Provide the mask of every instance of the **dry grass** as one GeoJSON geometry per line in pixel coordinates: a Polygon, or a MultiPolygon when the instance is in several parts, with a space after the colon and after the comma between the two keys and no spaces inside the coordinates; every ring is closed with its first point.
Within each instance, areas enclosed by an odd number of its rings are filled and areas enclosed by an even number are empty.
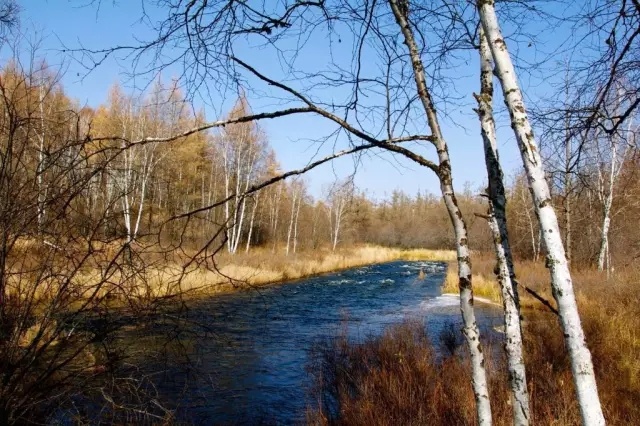
{"type": "MultiPolygon", "coordinates": [[[[455,257],[455,252],[443,250],[405,250],[373,246],[360,246],[332,251],[325,249],[294,254],[287,256],[280,251],[274,254],[271,250],[257,248],[248,253],[228,254],[221,254],[216,257],[215,265],[211,264],[207,267],[191,267],[185,270],[176,261],[147,260],[149,264],[129,276],[124,276],[127,271],[123,269],[114,270],[110,276],[105,278],[98,268],[87,268],[77,273],[74,281],[75,293],[79,300],[92,296],[101,298],[108,294],[110,299],[117,299],[121,298],[150,300],[178,295],[189,297],[198,297],[245,288],[283,282],[359,266],[397,260],[422,260],[449,261],[455,257]],[[97,296],[93,293],[100,286],[97,296]]],[[[56,284],[48,285],[41,283],[38,293],[45,300],[48,293],[56,293],[56,284]]],[[[189,258],[182,256],[184,262],[189,258]]]]}
{"type": "MultiPolygon", "coordinates": [[[[487,270],[485,261],[483,262],[482,267],[478,268],[474,259],[472,280],[474,296],[484,298],[489,301],[500,302],[501,293],[494,276],[492,269],[487,270]]],[[[442,292],[446,294],[459,294],[457,268],[455,262],[451,261],[448,264],[447,274],[442,287],[442,292]]]]}
{"type": "Polygon", "coordinates": [[[349,343],[348,336],[342,335],[334,341],[313,349],[311,371],[314,375],[316,387],[314,393],[320,403],[319,408],[310,408],[307,417],[308,424],[381,425],[405,425],[470,424],[473,417],[473,404],[469,404],[469,384],[465,376],[465,367],[454,356],[440,359],[420,324],[408,323],[390,328],[380,338],[370,338],[362,344],[349,343]]]}
{"type": "MultiPolygon", "coordinates": [[[[198,269],[182,277],[180,284],[183,291],[203,292],[208,294],[229,291],[241,286],[257,286],[300,279],[306,277],[360,266],[397,260],[420,260],[449,261],[455,258],[455,252],[444,250],[405,250],[375,246],[360,246],[339,250],[335,252],[325,249],[294,254],[288,256],[265,249],[255,249],[247,253],[239,253],[235,255],[222,254],[217,261],[217,271],[198,269]]],[[[156,282],[171,282],[166,276],[156,282]]]]}
{"type": "MultiPolygon", "coordinates": [[[[316,357],[315,364],[311,367],[316,379],[316,395],[319,407],[310,408],[307,419],[309,424],[374,425],[464,425],[475,424],[475,405],[469,377],[469,365],[464,346],[457,346],[457,351],[439,356],[434,344],[428,340],[422,327],[414,324],[405,324],[388,329],[382,337],[370,339],[362,344],[351,343],[344,337],[315,351],[316,357]]],[[[525,348],[531,406],[531,424],[558,425],[580,425],[580,416],[575,397],[569,362],[565,353],[562,335],[556,323],[535,322],[525,328],[525,348]]],[[[638,386],[631,386],[624,377],[624,366],[617,362],[613,353],[596,344],[592,346],[598,376],[600,394],[608,423],[614,425],[640,424],[640,408],[637,403],[640,393],[638,386]]],[[[512,425],[512,411],[509,397],[506,364],[501,351],[486,351],[494,425],[512,425]]],[[[463,338],[459,335],[455,340],[460,344],[463,338]]],[[[596,338],[591,329],[590,338],[596,338]]],[[[457,329],[447,333],[460,333],[457,329]]]]}
{"type": "MultiPolygon", "coordinates": [[[[333,401],[339,415],[332,419],[328,404],[310,414],[309,423],[358,425],[373,424],[475,424],[474,404],[464,346],[455,355],[442,358],[434,357],[434,347],[415,325],[404,325],[390,330],[382,337],[370,340],[361,345],[349,344],[344,338],[321,350],[323,361],[314,367],[319,379],[319,401],[333,401]]],[[[637,302],[636,289],[640,275],[639,267],[629,266],[610,277],[589,268],[572,271],[582,320],[597,376],[599,392],[608,424],[621,425],[640,424],[640,307],[637,302]]],[[[556,317],[537,301],[526,294],[522,296],[523,303],[525,351],[533,424],[558,425],[580,425],[569,361],[565,349],[563,335],[556,317]]],[[[507,374],[502,351],[486,351],[495,425],[511,424],[511,409],[508,396],[507,374]]],[[[516,266],[521,281],[551,300],[548,272],[541,263],[518,262],[516,266]]],[[[492,284],[493,261],[489,255],[474,258],[474,281],[482,287],[492,284]]],[[[454,273],[448,285],[452,291],[458,289],[454,273]]],[[[461,342],[460,336],[453,340],[450,336],[443,340],[461,342]]]]}

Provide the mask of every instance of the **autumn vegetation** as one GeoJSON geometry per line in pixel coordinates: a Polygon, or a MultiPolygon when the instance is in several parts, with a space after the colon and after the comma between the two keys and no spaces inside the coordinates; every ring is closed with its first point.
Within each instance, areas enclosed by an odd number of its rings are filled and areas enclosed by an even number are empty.
{"type": "MultiPolygon", "coordinates": [[[[235,195],[280,172],[266,136],[255,123],[231,125],[220,131],[202,132],[173,141],[130,144],[130,140],[174,135],[205,121],[202,114],[194,113],[177,88],[158,81],[147,96],[134,98],[115,85],[104,105],[94,108],[81,107],[65,93],[54,70],[43,64],[28,72],[16,62],[4,67],[1,77],[3,120],[2,219],[3,316],[4,363],[14,369],[0,393],[5,419],[17,419],[35,413],[30,407],[52,403],[49,388],[75,392],[78,376],[101,381],[119,361],[116,352],[95,345],[95,329],[69,334],[81,318],[104,315],[110,310],[126,307],[141,312],[158,309],[159,301],[198,296],[287,280],[369,263],[401,259],[453,260],[454,239],[441,198],[425,193],[410,195],[398,190],[382,201],[371,201],[348,180],[335,182],[319,199],[309,195],[304,179],[283,180],[243,198],[235,195]],[[230,201],[200,211],[224,198],[230,201]],[[34,357],[44,359],[36,365],[28,361],[34,357]],[[101,135],[121,135],[122,139],[105,138],[101,135]]],[[[631,150],[623,157],[612,197],[605,272],[597,272],[602,237],[599,180],[603,171],[584,164],[571,192],[573,238],[570,243],[578,293],[609,419],[638,419],[632,402],[638,391],[638,346],[635,334],[637,311],[631,301],[638,274],[634,267],[640,231],[632,219],[640,216],[637,156],[631,150]]],[[[341,341],[339,358],[323,366],[334,368],[333,398],[340,402],[338,412],[320,411],[315,420],[328,421],[339,412],[338,422],[361,425],[379,416],[390,424],[399,419],[456,424],[472,422],[473,411],[448,404],[470,398],[462,348],[443,359],[415,326],[407,326],[355,347],[341,341]],[[425,399],[441,401],[422,412],[425,399]],[[444,383],[460,383],[447,391],[444,383]],[[378,411],[389,404],[395,409],[378,411]],[[403,361],[396,359],[400,347],[403,361]]],[[[577,421],[570,380],[554,316],[535,300],[524,296],[527,368],[534,373],[530,386],[536,422],[565,424],[577,421]],[[558,374],[535,374],[551,369],[558,374]]],[[[509,229],[522,283],[550,299],[539,231],[523,177],[514,176],[508,186],[509,229]]],[[[473,214],[486,211],[483,191],[468,189],[457,197],[461,209],[468,219],[469,239],[475,263],[475,293],[499,301],[499,291],[495,288],[491,240],[485,218],[473,214]]],[[[491,392],[506,392],[501,358],[497,351],[490,360],[491,392]]],[[[241,97],[228,117],[250,114],[249,104],[241,97]]],[[[452,267],[445,291],[457,291],[457,279],[452,267]]],[[[509,409],[506,398],[496,398],[498,418],[509,409]]],[[[561,186],[554,197],[560,210],[567,203],[561,186]]]]}
{"type": "MultiPolygon", "coordinates": [[[[315,375],[317,406],[310,407],[307,417],[311,424],[455,424],[474,424],[473,395],[467,378],[468,362],[458,328],[453,324],[434,339],[428,336],[418,322],[410,321],[390,329],[381,337],[373,336],[362,342],[355,342],[352,337],[345,334],[316,348],[312,369],[315,375]]],[[[598,387],[608,424],[622,425],[638,423],[640,415],[636,402],[640,396],[639,363],[640,346],[636,333],[640,313],[633,297],[639,273],[637,266],[628,266],[611,277],[592,268],[585,267],[575,270],[579,304],[598,379],[598,387]]],[[[537,424],[562,425],[580,424],[581,420],[571,379],[571,372],[556,315],[523,291],[523,321],[525,360],[528,374],[533,422],[537,424]]],[[[487,356],[490,387],[496,424],[511,424],[511,405],[506,397],[509,391],[504,354],[500,349],[502,335],[494,332],[490,338],[495,345],[487,356]]],[[[551,300],[548,290],[548,276],[543,264],[524,259],[518,265],[523,282],[551,300]]],[[[479,256],[475,264],[485,296],[500,295],[492,275],[495,261],[487,256],[479,256]]]]}
{"type": "Polygon", "coordinates": [[[638,2],[607,3],[586,20],[605,22],[591,35],[608,36],[590,48],[595,60],[567,72],[562,101],[527,109],[492,1],[449,4],[437,11],[415,2],[392,0],[380,3],[284,2],[283,10],[260,10],[243,3],[173,5],[155,40],[141,46],[74,50],[74,58],[92,70],[115,52],[130,50],[140,65],[151,49],[153,77],[145,90],[132,91],[116,82],[100,105],[82,105],[65,92],[62,69],[50,65],[34,46],[21,47],[21,35],[11,33],[19,9],[14,1],[0,2],[0,39],[9,56],[0,72],[0,424],[69,420],[62,407],[102,402],[95,410],[110,416],[112,423],[171,423],[171,411],[156,400],[152,379],[140,375],[114,337],[129,324],[113,320],[125,315],[144,320],[178,307],[186,309],[189,300],[371,263],[402,259],[448,261],[450,266],[442,291],[459,293],[464,332],[452,326],[434,341],[419,323],[407,322],[359,342],[346,335],[317,346],[310,369],[315,378],[317,405],[309,407],[307,421],[314,424],[579,424],[604,424],[602,413],[610,424],[639,424],[640,370],[639,309],[636,302],[640,253],[637,59],[637,25],[640,9],[638,2]],[[440,71],[455,50],[481,51],[480,96],[475,93],[485,149],[488,186],[459,190],[449,156],[449,146],[440,124],[445,100],[433,101],[432,90],[448,84],[440,71]],[[279,53],[281,36],[327,26],[332,37],[342,19],[358,57],[327,72],[295,70],[281,78],[267,76],[232,52],[239,35],[263,37],[279,53]],[[341,156],[374,148],[406,157],[437,177],[441,192],[406,193],[400,188],[377,201],[356,187],[352,177],[337,179],[317,194],[311,192],[303,172],[341,156]],[[349,148],[298,170],[283,170],[259,120],[314,113],[348,136],[349,148]],[[220,86],[234,86],[236,97],[229,109],[215,118],[194,103],[192,89],[203,82],[163,79],[161,71],[174,53],[163,50],[170,45],[177,52],[184,46],[185,75],[206,76],[220,86]],[[522,352],[528,378],[514,379],[513,334],[504,339],[499,331],[480,334],[474,314],[474,293],[512,310],[505,322],[523,333],[522,352]],[[492,107],[494,74],[499,83],[525,169],[505,177],[500,168],[492,107]],[[250,101],[265,86],[275,90],[280,110],[254,112],[250,101]],[[314,101],[319,87],[348,88],[352,99],[314,101]],[[380,76],[364,78],[359,65],[376,58],[380,76]],[[514,410],[513,395],[527,396],[526,409],[514,410]],[[404,142],[421,143],[435,152],[425,156],[404,142]],[[437,29],[450,13],[446,36],[437,29]],[[206,20],[231,13],[234,19],[206,20]]]}

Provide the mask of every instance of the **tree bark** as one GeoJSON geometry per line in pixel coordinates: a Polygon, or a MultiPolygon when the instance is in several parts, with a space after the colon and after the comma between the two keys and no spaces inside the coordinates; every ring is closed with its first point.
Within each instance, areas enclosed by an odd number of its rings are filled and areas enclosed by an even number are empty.
{"type": "Polygon", "coordinates": [[[562,326],[571,361],[573,375],[584,425],[603,425],[605,422],[600,403],[590,351],[587,347],[578,311],[571,277],[556,214],[553,208],[537,143],[534,137],[516,77],[516,73],[499,26],[493,1],[489,0],[481,0],[478,4],[482,25],[489,41],[491,50],[496,66],[497,75],[501,83],[504,96],[527,175],[536,213],[539,221],[547,254],[547,264],[550,269],[553,294],[558,306],[562,326]]]}
{"type": "Polygon", "coordinates": [[[298,224],[300,209],[304,192],[301,191],[298,202],[296,210],[295,218],[294,223],[293,249],[293,253],[295,254],[297,250],[298,234],[298,224]]]}
{"type": "Polygon", "coordinates": [[[295,210],[297,199],[297,190],[295,186],[295,181],[292,185],[292,204],[290,214],[290,218],[287,236],[286,251],[286,255],[289,255],[291,240],[293,231],[295,214],[295,210]]]}
{"type": "MultiPolygon", "coordinates": [[[[573,189],[573,183],[571,166],[572,148],[572,139],[569,128],[570,129],[569,114],[568,111],[565,115],[565,153],[564,176],[564,195],[563,199],[565,234],[565,245],[567,261],[570,265],[572,260],[572,202],[571,198],[573,189]]],[[[565,78],[566,92],[566,102],[569,103],[569,77],[565,78]]]]}
{"type": "Polygon", "coordinates": [[[407,17],[407,10],[398,4],[398,0],[389,0],[390,7],[404,37],[404,41],[409,51],[417,90],[424,109],[438,155],[439,165],[438,174],[441,190],[448,213],[455,232],[460,296],[460,307],[464,325],[463,331],[470,354],[472,369],[472,386],[476,403],[477,417],[479,426],[487,426],[492,424],[492,417],[484,359],[480,339],[480,334],[477,324],[473,304],[472,277],[471,265],[466,226],[464,219],[458,207],[452,183],[451,166],[447,145],[442,135],[436,112],[427,86],[424,68],[415,38],[407,17]]]}
{"type": "Polygon", "coordinates": [[[254,228],[256,213],[258,206],[260,192],[256,192],[256,194],[252,197],[253,203],[253,207],[251,215],[247,239],[245,252],[248,253],[250,249],[251,242],[254,228]]]}
{"type": "Polygon", "coordinates": [[[501,291],[504,315],[505,335],[505,346],[512,397],[513,415],[514,425],[528,425],[530,417],[529,399],[523,354],[519,299],[514,266],[507,228],[506,207],[507,202],[503,180],[503,175],[498,154],[492,104],[493,94],[493,63],[487,40],[482,29],[480,29],[481,91],[477,97],[478,105],[477,111],[480,119],[488,179],[489,211],[489,224],[492,234],[497,264],[497,278],[501,291]]]}

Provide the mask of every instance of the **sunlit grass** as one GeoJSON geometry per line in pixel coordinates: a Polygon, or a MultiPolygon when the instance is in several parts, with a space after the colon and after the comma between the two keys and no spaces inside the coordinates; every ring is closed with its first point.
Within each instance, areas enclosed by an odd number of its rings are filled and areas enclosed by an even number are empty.
{"type": "MultiPolygon", "coordinates": [[[[269,248],[255,248],[247,253],[243,252],[235,254],[219,253],[214,260],[204,265],[189,264],[189,254],[174,255],[170,260],[154,259],[152,255],[140,254],[136,261],[142,265],[121,263],[117,268],[93,267],[88,265],[68,273],[69,279],[59,276],[40,279],[35,287],[29,276],[15,276],[9,286],[9,293],[21,297],[33,297],[44,304],[62,294],[76,300],[75,304],[82,304],[84,299],[107,300],[111,304],[117,304],[119,300],[127,299],[127,303],[178,296],[185,297],[197,297],[293,280],[354,267],[397,260],[418,260],[449,261],[455,257],[454,251],[438,250],[407,250],[366,245],[339,249],[334,252],[325,248],[286,255],[282,248],[277,248],[276,252],[269,248]]],[[[117,256],[117,247],[105,246],[104,250],[111,256],[117,256]]]]}
{"type": "MultiPolygon", "coordinates": [[[[184,291],[199,291],[207,294],[232,290],[237,287],[262,285],[293,280],[315,275],[371,264],[381,263],[396,260],[416,260],[449,261],[455,257],[455,252],[443,250],[406,250],[374,246],[360,246],[338,250],[335,252],[325,249],[288,255],[281,253],[274,254],[270,249],[255,249],[247,253],[241,253],[234,255],[224,254],[219,257],[216,270],[196,270],[185,275],[180,280],[180,289],[184,291]]],[[[157,282],[167,281],[167,276],[160,273],[157,282]]]]}
{"type": "MultiPolygon", "coordinates": [[[[610,420],[632,424],[640,415],[631,401],[635,398],[640,398],[640,319],[640,306],[637,302],[637,286],[640,279],[640,269],[631,264],[616,270],[610,276],[591,267],[577,266],[572,267],[573,284],[588,345],[591,350],[598,379],[598,386],[605,412],[610,420]]],[[[539,347],[552,352],[548,357],[550,365],[568,365],[562,336],[557,317],[549,312],[548,308],[520,288],[522,313],[526,321],[524,328],[525,338],[533,344],[529,351],[539,347]]],[[[532,289],[555,306],[551,291],[549,271],[543,262],[516,261],[516,272],[519,282],[532,289]]],[[[496,261],[489,253],[473,257],[473,285],[475,294],[499,302],[500,294],[492,271],[496,261]]],[[[554,391],[562,394],[561,401],[574,405],[572,382],[569,370],[562,371],[562,381],[557,383],[554,391]]],[[[443,288],[443,292],[458,293],[455,264],[451,264],[443,288]]],[[[536,371],[549,367],[535,364],[532,368],[536,371]]]]}
{"type": "MultiPolygon", "coordinates": [[[[461,353],[443,360],[433,356],[432,344],[422,337],[423,327],[411,330],[404,327],[390,329],[380,338],[371,339],[360,345],[343,341],[323,349],[322,380],[335,380],[324,387],[325,391],[333,392],[340,406],[339,424],[355,425],[376,424],[394,424],[405,417],[422,424],[473,424],[475,418],[473,394],[470,385],[469,368],[460,335],[461,353]]],[[[594,363],[602,405],[608,424],[638,424],[640,418],[640,346],[640,308],[636,295],[640,272],[638,266],[631,265],[618,270],[610,276],[587,267],[575,267],[572,274],[583,326],[594,363]]],[[[558,318],[537,300],[521,290],[524,345],[524,358],[526,362],[533,424],[580,424],[580,414],[575,395],[570,364],[558,318]]],[[[502,352],[486,351],[495,425],[512,424],[511,406],[509,402],[506,364],[502,352]],[[500,354],[500,359],[493,358],[492,354],[500,354]]],[[[494,258],[488,254],[475,254],[473,267],[474,294],[499,302],[500,296],[493,274],[494,258]]],[[[542,262],[520,261],[515,264],[520,282],[533,289],[555,305],[551,296],[548,271],[542,262]]],[[[443,288],[444,292],[455,293],[459,290],[455,263],[451,263],[443,288]]],[[[330,424],[327,411],[310,410],[308,419],[310,424],[330,424]]]]}
{"type": "MultiPolygon", "coordinates": [[[[487,301],[498,303],[501,302],[501,295],[499,287],[494,277],[486,275],[486,272],[482,272],[478,273],[473,273],[472,277],[473,293],[476,298],[483,298],[487,301]]],[[[457,267],[456,262],[449,262],[446,276],[442,286],[442,290],[443,294],[459,294],[457,267]]]]}

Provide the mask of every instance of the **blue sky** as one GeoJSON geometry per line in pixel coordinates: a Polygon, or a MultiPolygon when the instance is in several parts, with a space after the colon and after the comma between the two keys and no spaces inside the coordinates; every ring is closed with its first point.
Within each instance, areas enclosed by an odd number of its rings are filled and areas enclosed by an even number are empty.
{"type": "MultiPolygon", "coordinates": [[[[62,52],[63,45],[72,48],[82,45],[91,48],[101,48],[134,42],[133,36],[146,37],[150,34],[140,22],[140,0],[102,0],[99,10],[87,0],[20,0],[23,30],[42,40],[40,50],[50,64],[63,65],[67,71],[62,81],[68,94],[83,104],[95,106],[105,101],[110,87],[118,81],[125,81],[124,86],[140,85],[140,81],[127,79],[126,72],[132,69],[128,60],[109,60],[90,73],[62,52]]],[[[357,162],[356,185],[374,198],[383,198],[397,188],[411,194],[422,192],[439,193],[438,182],[431,172],[403,158],[376,151],[366,154],[357,161],[351,158],[343,158],[330,165],[325,165],[308,175],[307,180],[313,195],[320,196],[323,187],[334,180],[352,174],[357,162]]],[[[474,102],[471,93],[477,90],[477,63],[472,56],[466,59],[467,65],[454,79],[456,92],[463,95],[459,106],[454,106],[441,113],[444,134],[449,143],[452,160],[455,186],[459,191],[469,184],[474,189],[480,188],[486,181],[478,120],[471,108],[474,102]]],[[[325,120],[309,116],[294,117],[262,123],[283,170],[304,166],[314,155],[323,156],[333,150],[332,142],[320,146],[310,140],[331,130],[325,120]]],[[[520,158],[508,124],[503,115],[499,128],[499,146],[504,169],[511,176],[520,168],[520,158]]],[[[271,71],[275,65],[258,50],[252,51],[245,49],[246,57],[262,70],[271,71]]],[[[533,92],[544,92],[549,87],[536,78],[528,78],[524,83],[530,97],[533,92]]],[[[206,108],[208,119],[214,119],[230,105],[228,99],[206,108]]],[[[255,97],[249,100],[256,111],[266,110],[272,100],[255,97]]],[[[311,52],[304,60],[309,64],[322,57],[311,52]]],[[[535,45],[531,53],[520,54],[535,56],[538,50],[535,45]]],[[[344,139],[335,141],[337,148],[343,147],[344,139]]],[[[495,106],[502,105],[498,92],[495,106]]],[[[163,75],[170,79],[169,71],[163,75]]]]}

